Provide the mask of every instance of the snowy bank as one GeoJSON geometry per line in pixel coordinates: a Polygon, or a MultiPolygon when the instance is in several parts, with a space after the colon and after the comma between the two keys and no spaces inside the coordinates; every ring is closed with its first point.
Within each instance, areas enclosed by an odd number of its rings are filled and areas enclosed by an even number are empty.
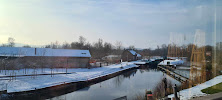
{"type": "MultiPolygon", "coordinates": [[[[100,77],[108,75],[125,70],[136,67],[139,67],[132,62],[124,62],[121,64],[106,66],[98,68],[87,69],[85,68],[68,69],[68,72],[74,72],[76,73],[68,74],[63,74],[53,75],[51,78],[51,75],[37,76],[34,77],[32,76],[16,77],[16,80],[11,80],[10,82],[9,78],[1,78],[0,83],[0,91],[8,89],[7,90],[8,93],[17,92],[28,91],[38,89],[60,85],[66,83],[76,82],[81,81],[86,81],[94,79],[100,77]]],[[[48,73],[52,72],[48,69],[45,69],[44,73],[48,73]]],[[[59,72],[58,73],[66,72],[64,68],[62,72],[57,71],[59,72]]],[[[41,73],[41,69],[37,69],[38,72],[41,73]]],[[[0,76],[4,76],[4,74],[2,73],[0,73],[1,74],[0,76]]],[[[18,73],[21,74],[23,73],[18,73]]],[[[21,70],[20,72],[22,72],[21,70]]]]}
{"type": "Polygon", "coordinates": [[[137,65],[143,65],[147,63],[144,61],[138,60],[140,61],[133,61],[129,63],[133,63],[137,65]]]}
{"type": "MultiPolygon", "coordinates": [[[[206,96],[207,94],[201,92],[201,90],[212,86],[222,82],[222,75],[218,76],[204,83],[203,83],[191,88],[183,90],[179,92],[180,96],[180,99],[182,100],[186,100],[190,99],[194,97],[206,96]]],[[[174,97],[174,95],[172,94],[167,96],[170,98],[174,97]]]]}

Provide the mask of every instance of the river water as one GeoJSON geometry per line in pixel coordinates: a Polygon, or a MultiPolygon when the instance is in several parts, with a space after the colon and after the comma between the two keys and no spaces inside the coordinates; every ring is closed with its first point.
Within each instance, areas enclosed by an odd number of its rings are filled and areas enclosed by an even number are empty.
{"type": "Polygon", "coordinates": [[[127,100],[130,100],[134,98],[138,95],[144,95],[146,89],[149,90],[153,90],[162,79],[166,77],[169,80],[174,84],[176,84],[180,85],[180,82],[179,82],[164,74],[160,71],[156,69],[142,68],[144,69],[134,69],[117,76],[99,83],[92,85],[76,91],[49,99],[50,100],[111,100],[123,97],[127,98],[127,100]]]}

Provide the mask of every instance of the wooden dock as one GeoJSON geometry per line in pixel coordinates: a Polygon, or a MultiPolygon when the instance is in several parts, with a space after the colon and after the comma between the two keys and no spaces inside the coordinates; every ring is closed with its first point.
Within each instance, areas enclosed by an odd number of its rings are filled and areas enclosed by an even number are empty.
{"type": "Polygon", "coordinates": [[[173,70],[172,72],[172,68],[165,66],[157,66],[158,70],[159,69],[163,72],[167,74],[171,77],[182,83],[189,81],[189,78],[186,77],[174,72],[173,70]]]}

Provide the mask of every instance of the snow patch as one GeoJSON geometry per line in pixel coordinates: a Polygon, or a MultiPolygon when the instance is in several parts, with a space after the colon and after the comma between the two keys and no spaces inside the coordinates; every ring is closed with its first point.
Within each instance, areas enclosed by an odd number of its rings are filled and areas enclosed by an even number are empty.
{"type": "MultiPolygon", "coordinates": [[[[183,90],[179,92],[180,96],[180,99],[182,100],[186,100],[190,99],[194,97],[206,96],[208,94],[206,94],[202,92],[201,91],[201,90],[212,86],[222,82],[222,75],[218,76],[204,83],[203,83],[191,88],[183,90]]],[[[167,96],[170,98],[172,98],[175,96],[172,94],[167,96]]]]}

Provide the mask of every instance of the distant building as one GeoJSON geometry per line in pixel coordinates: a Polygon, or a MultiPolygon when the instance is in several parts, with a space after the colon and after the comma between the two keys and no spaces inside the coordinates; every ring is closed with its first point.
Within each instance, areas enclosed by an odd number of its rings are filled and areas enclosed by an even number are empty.
{"type": "Polygon", "coordinates": [[[6,60],[11,62],[15,62],[15,59],[17,64],[14,65],[19,65],[23,67],[27,67],[31,66],[32,67],[61,67],[66,67],[70,68],[79,67],[89,67],[89,61],[91,57],[89,50],[84,50],[66,49],[60,49],[42,48],[31,48],[13,47],[0,47],[0,61],[6,60]]]}
{"type": "Polygon", "coordinates": [[[124,50],[121,56],[121,59],[124,61],[134,61],[139,60],[143,57],[141,55],[133,50],[124,50]]]}
{"type": "Polygon", "coordinates": [[[102,59],[108,62],[115,62],[120,60],[121,59],[121,55],[109,55],[102,58],[102,59]]]}

